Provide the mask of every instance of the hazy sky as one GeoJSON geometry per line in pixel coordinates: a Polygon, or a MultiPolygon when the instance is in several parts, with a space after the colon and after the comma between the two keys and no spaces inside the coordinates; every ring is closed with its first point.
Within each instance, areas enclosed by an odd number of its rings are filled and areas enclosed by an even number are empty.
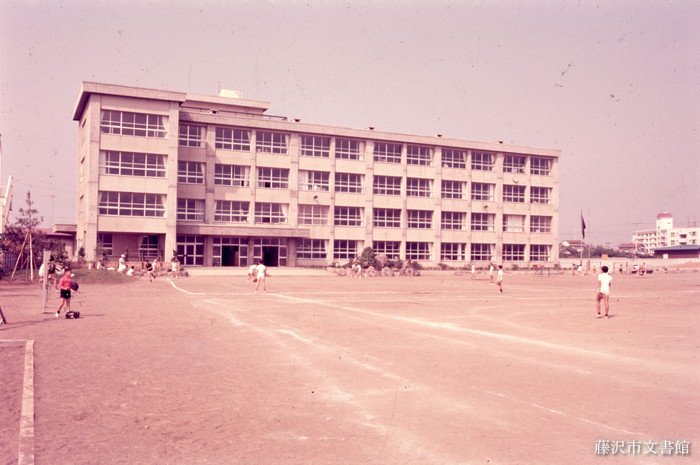
{"type": "Polygon", "coordinates": [[[587,218],[587,240],[599,244],[629,242],[632,230],[653,227],[657,212],[672,211],[678,226],[700,217],[700,1],[676,1],[434,1],[126,1],[0,1],[0,130],[3,149],[2,184],[11,173],[16,180],[14,210],[20,208],[29,189],[46,223],[75,221],[77,125],[71,118],[81,81],[93,81],[216,95],[220,87],[242,91],[245,98],[272,102],[268,113],[298,118],[313,123],[430,135],[440,132],[447,137],[479,141],[495,141],[562,150],[560,177],[560,239],[580,238],[580,211],[587,218]]]}

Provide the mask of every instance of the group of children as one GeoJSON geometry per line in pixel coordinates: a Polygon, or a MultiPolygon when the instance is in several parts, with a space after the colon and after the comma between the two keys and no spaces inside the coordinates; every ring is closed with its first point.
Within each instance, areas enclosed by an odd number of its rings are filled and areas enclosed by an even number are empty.
{"type": "MultiPolygon", "coordinates": [[[[153,282],[156,278],[158,274],[158,270],[161,268],[161,264],[157,258],[150,262],[144,259],[142,266],[146,269],[146,273],[149,278],[149,282],[153,282]]],[[[132,276],[136,273],[135,266],[128,267],[125,255],[123,253],[119,260],[119,266],[117,272],[124,273],[128,276],[132,276]]],[[[177,279],[180,271],[180,263],[177,257],[173,257],[171,264],[170,277],[173,279],[177,279]]]]}

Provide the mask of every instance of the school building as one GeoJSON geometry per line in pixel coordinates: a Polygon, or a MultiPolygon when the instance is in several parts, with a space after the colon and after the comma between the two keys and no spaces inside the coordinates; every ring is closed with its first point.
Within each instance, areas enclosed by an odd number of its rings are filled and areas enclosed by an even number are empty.
{"type": "Polygon", "coordinates": [[[203,95],[89,82],[83,82],[72,118],[79,123],[77,218],[77,247],[84,247],[88,259],[128,252],[131,260],[141,257],[170,259],[175,251],[186,266],[246,266],[259,259],[269,266],[305,266],[347,262],[369,246],[378,253],[433,265],[441,262],[451,265],[500,263],[526,266],[556,262],[559,216],[558,150],[395,133],[319,125],[267,114],[268,102],[243,99],[239,93],[225,90],[218,95],[203,95]]]}

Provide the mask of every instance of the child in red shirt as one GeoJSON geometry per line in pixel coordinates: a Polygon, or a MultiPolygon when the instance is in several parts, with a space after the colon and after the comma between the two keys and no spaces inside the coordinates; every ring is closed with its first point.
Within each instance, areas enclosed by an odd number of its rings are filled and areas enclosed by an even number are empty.
{"type": "Polygon", "coordinates": [[[65,269],[63,277],[60,280],[58,285],[60,292],[60,296],[62,300],[61,304],[58,309],[55,315],[58,318],[65,303],[67,312],[71,312],[70,307],[71,292],[73,284],[73,280],[71,276],[71,269],[65,269]]]}

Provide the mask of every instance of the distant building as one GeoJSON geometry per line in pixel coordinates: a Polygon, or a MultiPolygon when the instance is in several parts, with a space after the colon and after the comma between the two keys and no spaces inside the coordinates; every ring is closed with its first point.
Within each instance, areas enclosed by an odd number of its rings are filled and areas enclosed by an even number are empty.
{"type": "Polygon", "coordinates": [[[88,261],[99,251],[114,256],[128,251],[131,256],[171,258],[174,250],[185,265],[222,266],[246,266],[259,259],[269,266],[322,265],[353,259],[369,246],[377,253],[434,265],[440,262],[453,264],[498,262],[525,265],[555,262],[559,216],[558,150],[507,145],[497,142],[474,142],[447,138],[317,125],[266,114],[269,103],[241,98],[240,93],[224,91],[214,96],[84,82],[72,116],[78,124],[77,247],[84,247],[88,261]]]}
{"type": "Polygon", "coordinates": [[[700,245],[689,245],[678,245],[669,247],[657,248],[654,253],[654,256],[658,258],[670,259],[677,258],[687,258],[700,259],[700,245]]]}
{"type": "Polygon", "coordinates": [[[622,252],[629,255],[633,255],[635,251],[636,247],[634,243],[622,243],[624,244],[619,244],[618,249],[622,252]]]}
{"type": "Polygon", "coordinates": [[[655,229],[637,231],[633,233],[632,242],[635,246],[636,253],[641,254],[654,254],[656,249],[681,245],[696,245],[700,244],[700,229],[694,225],[689,225],[684,228],[674,228],[674,223],[672,214],[667,212],[662,212],[657,215],[655,229]]]}

